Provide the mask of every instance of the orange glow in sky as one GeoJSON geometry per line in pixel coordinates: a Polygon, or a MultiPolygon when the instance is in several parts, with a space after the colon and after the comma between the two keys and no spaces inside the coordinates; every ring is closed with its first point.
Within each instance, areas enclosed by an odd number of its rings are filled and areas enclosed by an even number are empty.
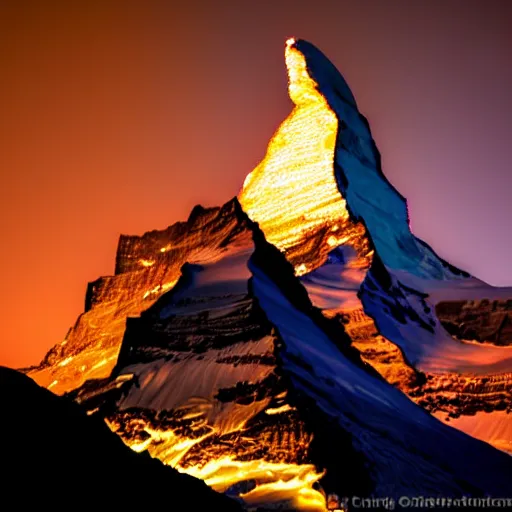
{"type": "Polygon", "coordinates": [[[241,2],[211,2],[86,2],[78,8],[76,2],[2,2],[0,8],[0,230],[2,241],[0,256],[0,364],[16,367],[37,364],[52,345],[62,340],[83,309],[87,281],[113,273],[118,236],[122,233],[139,234],[184,219],[195,204],[220,205],[238,193],[247,174],[263,159],[270,137],[290,111],[282,44],[291,35],[309,40],[324,51],[346,77],[372,127],[388,178],[409,200],[416,235],[424,237],[444,258],[496,284],[512,284],[511,239],[501,234],[512,212],[509,196],[512,185],[509,152],[512,112],[509,26],[512,22],[512,7],[508,2],[465,6],[462,17],[458,2],[424,4],[398,0],[391,6],[378,2],[325,2],[317,9],[315,2],[241,2]]]}

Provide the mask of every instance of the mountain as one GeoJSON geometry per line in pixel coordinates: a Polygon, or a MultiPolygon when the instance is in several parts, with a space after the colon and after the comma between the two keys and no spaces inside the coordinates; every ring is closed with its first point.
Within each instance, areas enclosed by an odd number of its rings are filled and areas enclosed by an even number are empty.
{"type": "Polygon", "coordinates": [[[348,85],[327,58],[309,42],[289,39],[285,53],[293,110],[274,135],[263,160],[247,177],[239,195],[219,208],[194,208],[187,222],[141,236],[121,237],[116,258],[116,273],[88,285],[85,311],[63,341],[51,350],[40,366],[27,373],[40,384],[79,403],[92,417],[101,418],[135,451],[149,451],[152,456],[204,480],[216,490],[241,497],[249,510],[325,510],[326,495],[349,496],[506,496],[512,476],[512,446],[511,411],[512,349],[509,345],[506,305],[512,290],[491,287],[447,263],[410,231],[406,201],[383,175],[379,152],[348,85]],[[478,308],[481,302],[499,305],[501,316],[488,314],[488,322],[478,308]]]}
{"type": "Polygon", "coordinates": [[[243,235],[220,258],[205,265],[184,265],[179,283],[139,317],[128,322],[117,366],[109,382],[92,382],[73,393],[72,397],[93,413],[105,417],[111,428],[136,450],[148,449],[152,455],[204,479],[218,491],[235,493],[243,481],[241,496],[250,507],[267,506],[275,501],[291,510],[323,510],[323,498],[312,484],[318,480],[324,491],[342,496],[375,494],[380,496],[423,495],[505,495],[512,473],[512,458],[438,421],[383,379],[356,351],[342,325],[336,318],[327,318],[312,304],[306,289],[296,277],[293,267],[239,207],[234,208],[243,235]],[[280,489],[279,481],[284,479],[288,486],[280,489]],[[325,477],[314,467],[326,470],[325,477]]]}
{"type": "Polygon", "coordinates": [[[187,503],[187,510],[202,511],[209,507],[234,512],[242,510],[238,503],[213,491],[202,482],[163,465],[146,454],[138,454],[130,450],[98,418],[88,417],[84,410],[66,398],[56,396],[20,373],[0,366],[0,389],[3,419],[0,428],[1,437],[7,441],[2,448],[2,503],[15,503],[19,506],[50,507],[54,510],[64,510],[77,503],[84,507],[110,506],[132,509],[136,506],[156,506],[168,501],[170,510],[184,510],[177,503],[187,503]]]}

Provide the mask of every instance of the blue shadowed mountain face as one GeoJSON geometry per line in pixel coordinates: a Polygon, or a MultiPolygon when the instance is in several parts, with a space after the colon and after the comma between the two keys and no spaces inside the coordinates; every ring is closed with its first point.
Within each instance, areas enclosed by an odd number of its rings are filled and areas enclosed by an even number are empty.
{"type": "MultiPolygon", "coordinates": [[[[387,382],[373,367],[364,361],[343,326],[336,318],[328,318],[311,302],[306,275],[299,281],[293,267],[235,202],[234,217],[238,225],[236,242],[226,247],[225,254],[201,265],[184,265],[178,284],[139,317],[129,321],[115,373],[105,382],[89,382],[71,395],[93,414],[103,416],[125,441],[134,446],[144,443],[152,454],[194,476],[209,477],[216,490],[239,496],[250,506],[266,510],[283,505],[285,510],[309,510],[296,497],[305,491],[317,505],[323,494],[399,497],[403,495],[505,495],[512,473],[512,457],[441,422],[387,382]],[[280,490],[278,480],[296,478],[296,486],[280,490]],[[260,488],[263,470],[268,487],[260,488]]],[[[338,247],[321,270],[332,265],[345,265],[351,256],[342,257],[338,247]]]]}
{"type": "MultiPolygon", "coordinates": [[[[476,346],[455,341],[446,331],[436,313],[436,306],[444,320],[442,302],[447,301],[477,299],[504,300],[512,295],[511,290],[494,288],[474,278],[439,258],[427,244],[414,236],[410,230],[406,200],[389,182],[382,171],[380,155],[371,134],[368,121],[359,111],[353,95],[344,79],[329,60],[312,44],[299,39],[293,45],[305,58],[308,72],[338,120],[338,129],[333,160],[333,172],[341,195],[346,201],[346,206],[352,221],[362,223],[374,251],[372,263],[360,285],[357,294],[362,308],[372,318],[381,334],[400,347],[409,362],[424,371],[462,372],[482,374],[511,372],[512,366],[512,354],[509,348],[476,346]]],[[[338,280],[338,288],[343,288],[342,264],[334,264],[331,260],[325,263],[330,269],[330,288],[338,280]]],[[[339,308],[347,298],[341,297],[339,308]]],[[[331,309],[335,300],[331,293],[331,309]]]]}
{"type": "MultiPolygon", "coordinates": [[[[282,371],[289,379],[297,401],[308,403],[309,418],[305,421],[322,433],[321,440],[335,452],[337,447],[329,441],[338,432],[350,435],[352,450],[362,455],[373,495],[398,497],[406,494],[448,495],[479,494],[483,489],[492,494],[506,493],[512,474],[512,459],[487,445],[445,425],[415,404],[405,395],[385,381],[370,367],[365,365],[352,350],[346,333],[337,322],[327,319],[314,308],[306,291],[293,276],[293,270],[275,248],[264,242],[264,236],[255,230],[256,249],[249,263],[255,296],[270,322],[275,326],[280,340],[280,348],[277,353],[282,371]],[[500,468],[490,477],[482,472],[487,457],[491,457],[500,468]]],[[[342,462],[344,455],[341,450],[337,455],[337,460],[342,462]]],[[[335,485],[333,491],[341,491],[335,485]]],[[[330,471],[336,472],[335,464],[330,471]]]]}
{"type": "Polygon", "coordinates": [[[305,56],[308,72],[318,85],[318,89],[338,118],[338,130],[334,160],[334,173],[341,195],[347,200],[347,207],[354,221],[363,222],[377,253],[384,264],[391,269],[403,270],[420,277],[440,279],[449,279],[468,275],[448,265],[437,257],[425,243],[417,240],[410,230],[406,199],[391,185],[382,172],[380,154],[372,137],[368,121],[359,111],[354,97],[342,76],[328,59],[313,44],[300,40],[295,43],[295,47],[305,56]]]}

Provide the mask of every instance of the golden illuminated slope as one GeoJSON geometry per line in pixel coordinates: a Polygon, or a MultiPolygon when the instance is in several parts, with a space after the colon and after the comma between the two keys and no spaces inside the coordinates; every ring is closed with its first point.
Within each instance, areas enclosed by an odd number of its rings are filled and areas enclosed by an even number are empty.
{"type": "MultiPolygon", "coordinates": [[[[149,421],[142,417],[137,417],[137,411],[133,410],[125,413],[119,413],[117,417],[107,421],[108,426],[121,437],[125,444],[139,453],[147,449],[152,456],[182,472],[203,480],[216,491],[223,492],[244,482],[253,484],[242,490],[240,495],[248,510],[257,510],[259,506],[266,505],[265,510],[270,510],[279,506],[303,512],[325,512],[325,495],[314,487],[323,475],[313,464],[293,462],[289,460],[271,460],[286,447],[287,457],[294,459],[293,449],[303,449],[311,441],[303,434],[296,445],[286,445],[286,441],[294,436],[274,424],[275,436],[269,431],[263,431],[260,438],[252,439],[246,428],[240,428],[238,437],[232,432],[219,438],[224,439],[221,444],[216,444],[215,437],[220,434],[213,425],[203,423],[201,416],[194,417],[195,424],[189,432],[190,437],[169,428],[163,429],[152,427],[149,421]],[[193,430],[203,431],[199,436],[193,430]],[[262,451],[266,453],[266,457],[262,459],[262,451]]],[[[277,410],[267,409],[266,414],[286,415],[286,409],[277,410]]],[[[286,423],[286,416],[279,424],[286,423]]]]}
{"type": "MultiPolygon", "coordinates": [[[[294,39],[287,41],[286,52],[286,62],[289,78],[289,94],[295,106],[288,118],[282,123],[270,142],[265,158],[247,177],[239,197],[242,207],[252,220],[258,222],[268,240],[284,251],[302,242],[305,237],[320,228],[332,227],[337,232],[348,219],[345,201],[338,190],[333,171],[333,161],[338,124],[336,116],[318,90],[315,82],[308,74],[305,57],[294,46],[294,39]]],[[[338,239],[333,235],[329,242],[331,247],[347,241],[338,239]]],[[[305,269],[296,267],[299,274],[304,273],[305,269]]],[[[348,234],[343,228],[343,237],[348,234]]],[[[357,233],[359,239],[363,233],[357,233]]]]}
{"type": "Polygon", "coordinates": [[[57,394],[63,394],[80,386],[87,380],[105,378],[109,376],[117,361],[125,330],[127,317],[137,317],[162,295],[174,287],[181,274],[181,266],[186,262],[202,264],[221,257],[226,253],[225,241],[229,238],[232,247],[250,240],[250,236],[241,232],[235,212],[235,201],[230,201],[221,207],[209,209],[196,208],[187,222],[175,224],[164,230],[149,232],[142,236],[122,237],[117,256],[119,270],[116,275],[101,278],[89,287],[86,310],[79,317],[64,340],[50,350],[39,367],[30,369],[27,374],[39,384],[57,394]]]}
{"type": "MultiPolygon", "coordinates": [[[[358,254],[352,265],[368,269],[371,259],[370,247],[363,226],[350,220],[343,197],[339,193],[334,176],[333,163],[338,121],[307,71],[305,58],[294,46],[294,39],[287,42],[285,55],[289,79],[289,95],[296,106],[270,141],[265,159],[247,177],[239,198],[245,212],[260,225],[268,240],[282,250],[300,276],[324,263],[328,251],[341,244],[352,246],[358,254]]],[[[100,279],[92,288],[89,307],[80,317],[64,341],[50,351],[42,365],[28,373],[40,384],[60,394],[80,386],[86,379],[107,377],[115,364],[128,316],[136,316],[176,283],[181,265],[186,261],[202,261],[201,253],[219,250],[231,230],[236,234],[236,218],[225,207],[210,211],[195,210],[186,225],[181,223],[164,231],[153,241],[150,233],[141,237],[125,237],[130,243],[120,246],[117,275],[100,279]]]]}

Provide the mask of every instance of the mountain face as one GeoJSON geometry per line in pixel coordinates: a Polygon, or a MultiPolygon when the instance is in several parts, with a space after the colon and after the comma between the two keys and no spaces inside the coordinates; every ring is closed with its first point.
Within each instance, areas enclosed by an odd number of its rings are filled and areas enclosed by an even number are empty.
{"type": "Polygon", "coordinates": [[[312,486],[323,476],[310,461],[309,450],[313,434],[295,407],[290,403],[289,386],[281,372],[276,353],[279,336],[253,292],[254,279],[248,264],[256,251],[252,224],[235,199],[232,210],[225,210],[238,235],[224,246],[222,253],[201,264],[187,263],[181,268],[181,277],[172,291],[162,296],[137,318],[129,318],[116,366],[110,379],[98,382],[90,381],[70,395],[88,410],[102,416],[127,444],[137,451],[147,449],[154,457],[203,479],[219,491],[243,495],[245,503],[253,507],[272,504],[289,509],[321,509],[326,499],[312,486]]]}
{"type": "MultiPolygon", "coordinates": [[[[344,322],[365,358],[417,402],[441,417],[455,418],[466,413],[473,415],[483,413],[498,411],[495,420],[501,424],[504,436],[496,438],[496,430],[479,430],[479,437],[512,452],[512,416],[501,412],[511,410],[512,387],[511,383],[512,351],[505,343],[491,344],[497,335],[483,332],[484,345],[465,341],[480,338],[476,331],[462,341],[451,336],[442,325],[443,315],[436,317],[436,306],[456,300],[486,299],[503,300],[512,297],[512,290],[491,287],[440,259],[429,246],[414,236],[410,229],[406,202],[385,177],[381,169],[380,156],[366,120],[359,112],[354,98],[346,82],[323,54],[307,41],[294,41],[287,45],[286,57],[290,80],[290,96],[297,106],[271,141],[266,158],[247,178],[240,196],[242,205],[252,219],[259,223],[270,242],[280,245],[272,238],[275,226],[285,233],[282,224],[296,204],[297,188],[306,199],[297,203],[306,205],[307,219],[316,218],[308,212],[318,203],[312,198],[319,196],[320,205],[335,183],[339,194],[337,202],[331,202],[328,211],[323,211],[326,227],[336,218],[343,219],[343,226],[334,225],[327,241],[334,249],[323,265],[310,265],[298,272],[314,304],[330,316],[336,316],[344,322]],[[301,165],[287,158],[289,154],[301,154],[295,146],[305,150],[306,165],[301,165]],[[307,121],[299,128],[293,123],[303,110],[307,110],[307,121]],[[261,202],[277,194],[278,203],[268,199],[266,207],[260,206],[254,196],[261,202]],[[304,143],[302,133],[318,135],[304,143]],[[300,133],[300,137],[292,137],[290,126],[300,133]],[[317,120],[318,134],[310,126],[317,120]]],[[[501,323],[494,328],[506,339],[508,320],[501,316],[501,323]]],[[[465,421],[465,431],[474,432],[470,421],[465,421]]]]}
{"type": "Polygon", "coordinates": [[[64,341],[51,349],[38,368],[30,371],[29,375],[40,384],[59,394],[80,386],[86,379],[107,378],[116,363],[125,328],[126,318],[136,316],[149,307],[163,294],[175,285],[180,275],[181,266],[187,262],[201,264],[221,254],[225,245],[236,240],[238,236],[236,222],[230,214],[234,207],[232,201],[220,208],[195,208],[186,222],[179,222],[163,231],[152,231],[142,237],[122,236],[119,242],[116,260],[116,272],[114,276],[103,277],[90,284],[87,289],[85,310],[68,333],[64,341]]]}
{"type": "Polygon", "coordinates": [[[512,300],[495,300],[491,302],[487,299],[482,300],[436,303],[436,313],[443,326],[452,335],[462,339],[471,339],[481,342],[489,341],[497,345],[507,346],[512,344],[512,300]]]}
{"type": "Polygon", "coordinates": [[[512,459],[502,451],[512,452],[512,361],[507,310],[512,291],[489,286],[444,261],[410,231],[406,201],[385,178],[367,120],[359,112],[354,97],[338,71],[318,49],[303,40],[289,40],[285,52],[293,110],[271,139],[265,158],[246,179],[239,196],[219,208],[194,208],[187,222],[137,237],[120,237],[115,275],[89,284],[84,312],[61,344],[55,346],[30,376],[56,393],[66,393],[95,417],[102,418],[134,451],[143,451],[208,483],[213,489],[241,497],[249,510],[326,510],[326,496],[439,496],[506,496],[512,476],[512,459]]]}
{"type": "Polygon", "coordinates": [[[118,363],[108,384],[92,382],[73,393],[72,397],[89,410],[104,417],[113,430],[136,450],[148,449],[152,455],[204,479],[218,491],[240,494],[249,507],[280,506],[288,510],[324,510],[324,498],[314,485],[317,480],[325,491],[342,496],[373,493],[388,496],[425,493],[431,495],[504,494],[512,473],[512,458],[438,421],[392,386],[362,359],[340,321],[327,317],[313,305],[307,291],[282,253],[266,241],[263,233],[237,208],[240,231],[246,233],[217,260],[205,265],[184,265],[179,283],[139,317],[128,322],[118,363]],[[278,482],[284,479],[288,485],[281,489],[278,482]],[[117,381],[123,389],[111,387],[117,381]]]}

